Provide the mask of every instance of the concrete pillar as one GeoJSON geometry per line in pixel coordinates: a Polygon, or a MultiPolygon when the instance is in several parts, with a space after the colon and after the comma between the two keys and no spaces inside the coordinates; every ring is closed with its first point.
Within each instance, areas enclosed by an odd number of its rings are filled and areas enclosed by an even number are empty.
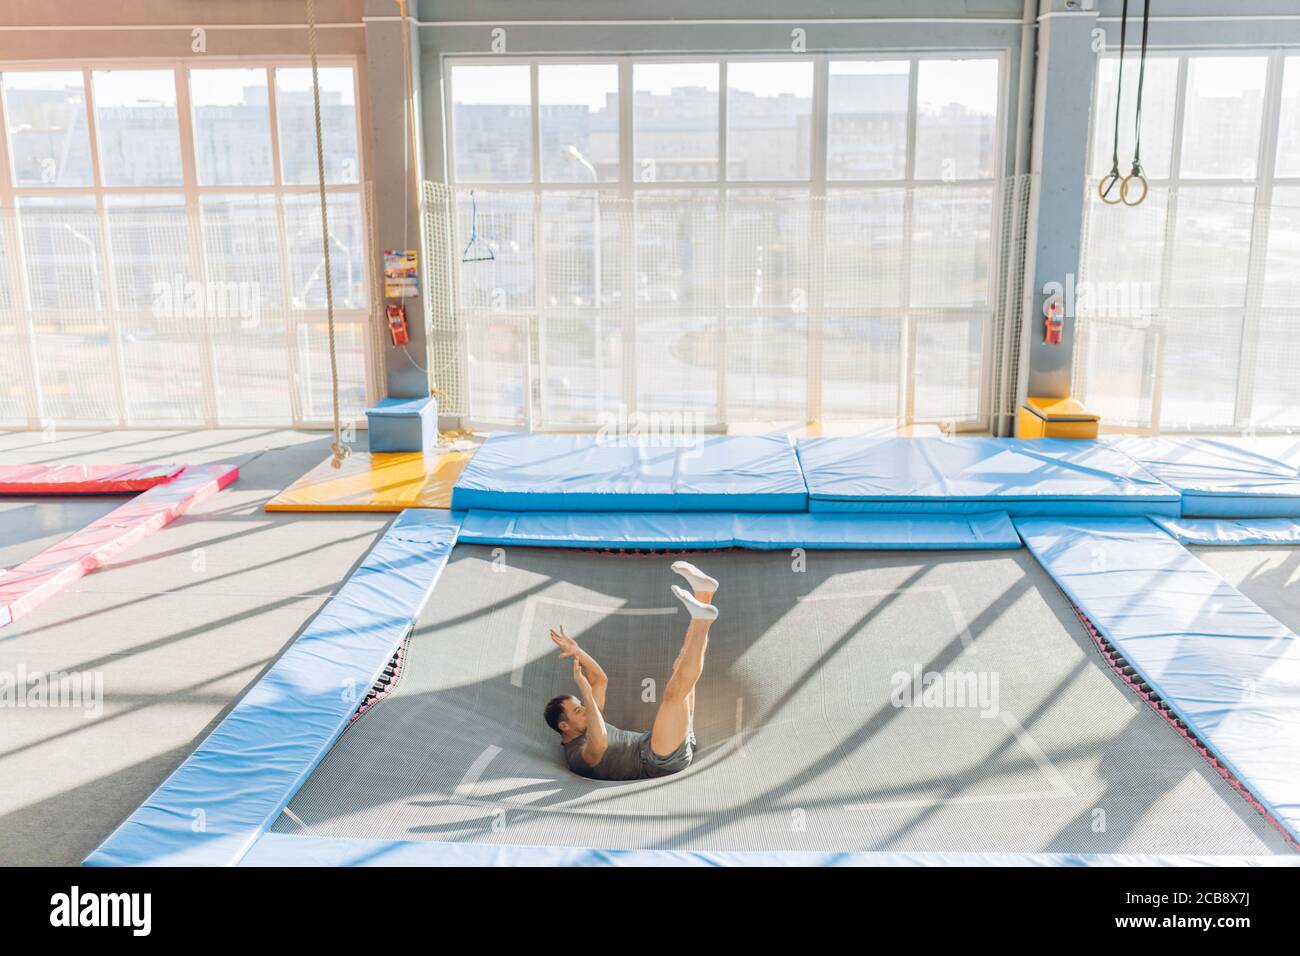
{"type": "Polygon", "coordinates": [[[392,0],[365,0],[365,38],[369,100],[370,180],[373,184],[374,234],[378,244],[373,254],[382,259],[384,249],[420,249],[421,296],[404,299],[411,342],[405,347],[394,347],[386,333],[383,338],[386,395],[391,398],[428,398],[432,387],[423,298],[428,288],[428,263],[424,262],[418,192],[422,180],[421,115],[419,102],[420,48],[416,18],[419,6],[415,0],[408,1],[409,37],[412,62],[414,148],[404,148],[407,121],[404,106],[407,87],[398,4],[392,0]]]}
{"type": "Polygon", "coordinates": [[[1086,0],[1039,0],[1037,60],[1030,168],[1037,178],[1029,212],[1029,249],[1022,344],[1028,396],[1061,397],[1069,396],[1075,339],[1075,319],[1067,315],[1061,345],[1044,343],[1044,308],[1050,283],[1067,284],[1078,274],[1082,223],[1085,206],[1089,124],[1097,55],[1092,37],[1098,26],[1098,12],[1086,0]]]}

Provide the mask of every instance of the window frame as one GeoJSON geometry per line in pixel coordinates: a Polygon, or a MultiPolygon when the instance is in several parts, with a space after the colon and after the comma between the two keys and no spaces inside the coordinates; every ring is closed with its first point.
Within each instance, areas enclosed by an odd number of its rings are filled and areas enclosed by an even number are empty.
{"type": "MultiPolygon", "coordinates": [[[[1268,47],[1170,47],[1152,52],[1148,57],[1176,60],[1173,122],[1170,134],[1169,176],[1147,178],[1151,191],[1165,190],[1166,204],[1156,301],[1150,329],[1153,368],[1149,393],[1138,398],[1149,403],[1148,421],[1109,426],[1113,431],[1156,434],[1168,431],[1215,432],[1255,431],[1253,417],[1261,317],[1291,314],[1285,307],[1264,305],[1265,279],[1271,223],[1272,200],[1275,187],[1300,187],[1300,175],[1276,176],[1276,167],[1284,72],[1288,59],[1300,70],[1300,49],[1273,45],[1268,47]],[[1253,176],[1183,177],[1181,166],[1186,129],[1189,62],[1193,58],[1251,58],[1264,60],[1264,87],[1260,105],[1260,133],[1253,176]],[[1179,199],[1184,187],[1212,189],[1237,187],[1253,189],[1250,242],[1247,254],[1243,302],[1233,305],[1171,304],[1179,199]],[[1207,422],[1162,423],[1164,396],[1164,364],[1169,351],[1170,321],[1181,312],[1241,319],[1232,422],[1217,425],[1207,422]]],[[[1089,116],[1085,224],[1089,221],[1099,175],[1092,165],[1099,133],[1108,144],[1111,132],[1098,129],[1102,63],[1118,58],[1118,51],[1096,57],[1092,108],[1089,116]]],[[[1088,356],[1094,316],[1080,324],[1072,375],[1077,393],[1086,394],[1088,356]]],[[[1131,64],[1126,63],[1126,78],[1137,81],[1131,64]]],[[[1127,172],[1125,158],[1121,156],[1121,173],[1127,172]]]]}
{"type": "MultiPolygon", "coordinates": [[[[710,53],[513,55],[448,54],[443,56],[444,180],[457,194],[470,189],[501,192],[579,192],[630,200],[643,193],[703,191],[717,195],[719,214],[726,223],[728,193],[750,191],[806,192],[811,200],[824,200],[835,193],[901,189],[904,199],[902,248],[909,263],[912,255],[912,205],[917,190],[931,187],[989,189],[991,201],[988,254],[990,263],[988,299],[983,305],[933,306],[913,304],[909,277],[903,287],[907,297],[899,307],[825,306],[820,291],[813,290],[808,310],[805,418],[819,421],[823,416],[823,339],[821,323],[824,316],[897,316],[901,322],[896,419],[911,425],[916,419],[917,329],[922,316],[984,317],[977,411],[972,417],[942,424],[959,431],[987,431],[992,413],[993,352],[1004,223],[998,212],[1007,200],[1004,177],[1008,162],[1007,141],[1013,118],[1008,96],[1012,70],[1011,49],[966,47],[940,50],[898,49],[795,54],[710,53]],[[635,176],[635,151],[633,66],[642,63],[698,63],[718,63],[718,160],[713,179],[639,181],[635,176]],[[812,62],[813,68],[809,178],[776,180],[728,179],[728,67],[730,63],[812,62]],[[539,65],[618,64],[619,86],[619,177],[615,182],[546,182],[541,175],[539,65]],[[902,179],[828,179],[829,71],[831,62],[908,62],[907,157],[902,179]],[[922,60],[993,60],[997,65],[991,177],[952,180],[916,176],[917,77],[922,60]],[[513,182],[457,181],[455,66],[528,65],[531,82],[531,179],[513,182]]],[[[537,405],[546,408],[546,377],[540,371],[541,357],[530,348],[525,422],[476,417],[471,407],[466,415],[472,425],[520,425],[531,430],[586,428],[579,423],[541,421],[537,405]]],[[[726,314],[757,320],[770,315],[773,307],[730,305],[724,300],[717,333],[719,362],[715,428],[728,425],[726,314]]],[[[637,409],[635,329],[624,329],[623,403],[631,413],[637,409]]],[[[532,321],[540,323],[544,293],[544,258],[541,251],[541,217],[534,225],[535,302],[532,321]]],[[[810,235],[810,261],[824,259],[825,229],[810,235]]],[[[461,367],[469,368],[467,336],[462,336],[461,367]]]]}
{"type": "MultiPolygon", "coordinates": [[[[272,195],[276,201],[283,283],[281,299],[272,307],[284,315],[290,417],[284,424],[296,427],[319,427],[320,419],[305,413],[298,330],[323,320],[325,308],[293,306],[289,294],[291,268],[288,244],[284,238],[286,197],[319,195],[317,183],[293,184],[284,182],[276,77],[277,68],[311,68],[309,55],[260,55],[231,57],[205,56],[201,59],[165,57],[0,61],[0,73],[76,72],[81,74],[91,162],[91,184],[17,186],[10,154],[7,109],[0,96],[0,209],[18,210],[20,199],[92,197],[99,234],[97,255],[101,309],[112,343],[118,428],[161,427],[155,423],[133,423],[121,350],[123,322],[140,311],[117,308],[116,270],[110,233],[109,198],[116,196],[172,196],[181,198],[189,223],[194,276],[206,277],[208,268],[201,223],[203,197],[211,195],[272,195]],[[166,186],[109,186],[104,183],[92,74],[106,70],[170,71],[175,91],[182,184],[166,186]],[[199,185],[197,129],[193,110],[190,70],[224,69],[261,69],[266,77],[273,170],[272,182],[259,185],[199,185]]],[[[367,155],[364,64],[358,55],[324,55],[317,57],[318,68],[345,67],[351,70],[357,153],[357,182],[325,184],[327,195],[355,194],[363,239],[362,259],[367,301],[366,308],[335,308],[336,316],[367,328],[375,294],[367,197],[367,155]]],[[[35,365],[33,306],[22,229],[10,238],[16,254],[8,256],[8,283],[18,312],[19,346],[30,356],[32,380],[39,390],[39,370],[35,365]]],[[[204,344],[201,357],[203,407],[200,419],[192,423],[178,422],[175,426],[221,427],[216,384],[217,361],[211,332],[205,328],[196,334],[204,344]]],[[[374,366],[371,337],[363,333],[365,389],[368,403],[381,391],[374,366]]],[[[29,397],[28,419],[34,428],[45,420],[38,393],[29,397]]]]}

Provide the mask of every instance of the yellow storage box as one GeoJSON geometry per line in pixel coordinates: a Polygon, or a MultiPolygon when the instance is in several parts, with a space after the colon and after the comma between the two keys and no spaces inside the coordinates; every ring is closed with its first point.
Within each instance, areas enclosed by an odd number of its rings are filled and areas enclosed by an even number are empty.
{"type": "Polygon", "coordinates": [[[1060,438],[1093,439],[1098,438],[1099,416],[1088,412],[1078,401],[1072,398],[1055,398],[1029,397],[1022,405],[1019,411],[1017,423],[1017,438],[1060,438]]]}

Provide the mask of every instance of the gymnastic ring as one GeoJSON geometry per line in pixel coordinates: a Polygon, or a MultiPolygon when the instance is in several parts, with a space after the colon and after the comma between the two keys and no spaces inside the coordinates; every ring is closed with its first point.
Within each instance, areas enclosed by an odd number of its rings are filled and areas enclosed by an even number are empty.
{"type": "Polygon", "coordinates": [[[1138,172],[1123,178],[1121,182],[1120,199],[1124,205],[1131,207],[1135,207],[1141,204],[1147,197],[1149,190],[1148,182],[1144,175],[1138,172]],[[1142,189],[1140,196],[1134,201],[1130,202],[1128,197],[1130,184],[1135,179],[1141,183],[1142,189]]]}
{"type": "Polygon", "coordinates": [[[1121,195],[1114,199],[1107,198],[1116,185],[1122,183],[1122,178],[1117,169],[1113,169],[1110,173],[1099,182],[1098,189],[1100,199],[1105,203],[1111,205],[1119,204],[1122,200],[1122,185],[1121,188],[1121,195]]]}

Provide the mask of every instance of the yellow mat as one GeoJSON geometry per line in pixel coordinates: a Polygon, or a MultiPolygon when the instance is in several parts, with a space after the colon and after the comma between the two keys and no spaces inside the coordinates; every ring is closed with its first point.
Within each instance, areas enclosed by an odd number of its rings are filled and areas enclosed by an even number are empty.
{"type": "Polygon", "coordinates": [[[264,505],[264,511],[307,512],[397,512],[407,508],[449,509],[452,490],[471,454],[467,452],[448,451],[425,458],[421,453],[354,453],[336,470],[327,459],[264,505]]]}

